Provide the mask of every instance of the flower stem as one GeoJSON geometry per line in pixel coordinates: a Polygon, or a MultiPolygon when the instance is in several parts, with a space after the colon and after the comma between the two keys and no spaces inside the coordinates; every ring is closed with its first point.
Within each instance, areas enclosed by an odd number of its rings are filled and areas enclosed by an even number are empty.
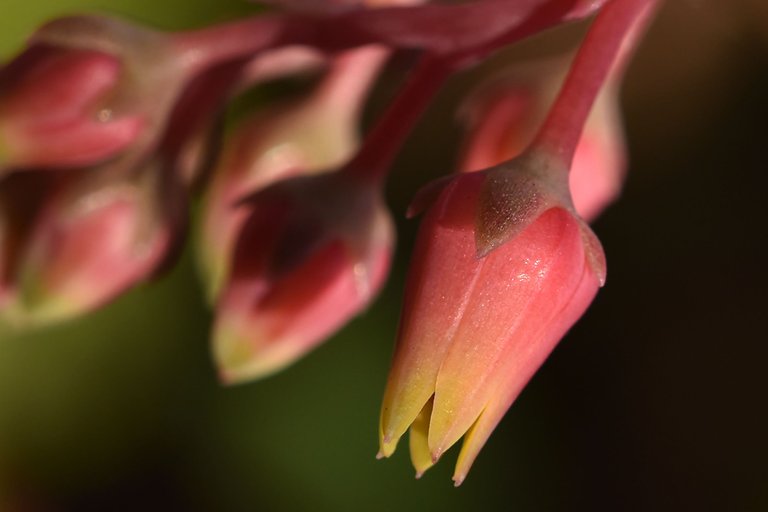
{"type": "Polygon", "coordinates": [[[370,45],[345,52],[334,59],[327,73],[314,93],[314,98],[334,108],[337,116],[348,119],[351,123],[358,118],[361,108],[368,93],[390,53],[386,47],[378,45],[370,45]]]}
{"type": "Polygon", "coordinates": [[[451,67],[445,61],[426,54],[420,61],[395,99],[368,134],[359,152],[340,172],[357,177],[363,177],[366,181],[377,184],[382,182],[400,148],[434,96],[451,73],[451,67]]]}
{"type": "Polygon", "coordinates": [[[655,4],[657,0],[612,0],[605,5],[596,18],[578,52],[557,98],[541,128],[531,146],[531,150],[545,154],[559,163],[562,168],[569,169],[585,123],[597,95],[621,52],[624,39],[634,33],[633,28],[635,24],[645,19],[645,15],[655,4]]]}
{"type": "Polygon", "coordinates": [[[332,15],[286,15],[258,16],[172,35],[186,67],[195,73],[225,61],[247,59],[262,51],[289,45],[308,45],[325,52],[333,53],[370,44],[378,44],[401,49],[419,49],[446,57],[469,53],[481,49],[487,53],[543,29],[573,18],[589,14],[592,8],[582,8],[576,15],[571,10],[578,0],[484,0],[460,5],[423,5],[360,10],[332,15]]]}
{"type": "Polygon", "coordinates": [[[227,61],[246,60],[263,51],[311,38],[312,26],[306,23],[303,18],[283,15],[256,16],[200,29],[177,33],[172,36],[175,44],[178,48],[185,67],[192,75],[208,68],[227,61]]]}
{"type": "Polygon", "coordinates": [[[485,59],[491,54],[500,49],[564,22],[588,16],[607,0],[593,0],[589,5],[578,8],[579,0],[551,0],[546,2],[539,2],[531,7],[520,20],[498,36],[480,45],[466,48],[464,52],[458,52],[454,57],[455,62],[463,67],[485,59]]]}

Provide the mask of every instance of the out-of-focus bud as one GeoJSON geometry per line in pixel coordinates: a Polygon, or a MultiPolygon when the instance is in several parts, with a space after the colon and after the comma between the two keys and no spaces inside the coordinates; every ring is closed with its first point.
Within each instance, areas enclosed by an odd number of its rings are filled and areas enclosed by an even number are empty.
{"type": "Polygon", "coordinates": [[[77,16],[57,19],[43,26],[30,38],[29,47],[0,72],[0,169],[33,168],[70,168],[97,164],[105,159],[122,155],[129,149],[135,152],[146,152],[156,144],[178,97],[194,71],[193,59],[187,57],[188,49],[177,44],[171,36],[114,18],[94,16],[77,16]]]}
{"type": "Polygon", "coordinates": [[[399,439],[410,426],[411,458],[419,476],[435,463],[446,450],[464,435],[464,441],[454,474],[455,483],[460,485],[482,446],[519,393],[566,332],[586,310],[604,279],[605,265],[601,246],[589,228],[574,212],[568,194],[566,169],[560,169],[552,160],[531,153],[489,170],[463,174],[424,190],[416,206],[421,209],[431,202],[421,226],[409,275],[395,356],[383,401],[380,428],[380,456],[391,456],[399,439]]]}
{"type": "Polygon", "coordinates": [[[107,96],[116,86],[120,73],[120,63],[115,57],[98,51],[58,48],[39,45],[29,49],[0,72],[0,167],[62,167],[84,165],[109,157],[123,149],[137,137],[142,123],[139,117],[131,116],[114,119],[104,110],[107,96]]]}
{"type": "MultiPolygon", "coordinates": [[[[544,119],[567,69],[567,62],[557,61],[519,69],[479,88],[466,105],[464,115],[470,136],[465,147],[461,169],[465,171],[484,169],[517,156],[530,142],[544,119]]],[[[573,201],[577,212],[588,221],[592,220],[619,196],[624,179],[626,164],[624,139],[618,107],[618,95],[614,77],[601,92],[586,123],[574,157],[569,179],[573,201]]]]}
{"type": "Polygon", "coordinates": [[[240,126],[228,142],[216,168],[205,201],[198,243],[198,254],[209,297],[213,302],[227,274],[236,238],[245,219],[246,210],[234,206],[243,197],[280,179],[296,174],[321,172],[336,168],[350,158],[359,144],[358,121],[361,104],[387,53],[382,47],[369,47],[352,51],[338,57],[316,91],[306,99],[291,105],[268,110],[240,126]]]}
{"type": "Polygon", "coordinates": [[[319,344],[367,306],[382,286],[389,268],[394,238],[392,223],[377,186],[365,183],[342,173],[295,177],[281,181],[256,194],[240,207],[250,212],[237,241],[232,267],[217,304],[213,339],[215,356],[222,380],[227,383],[236,383],[269,375],[285,367],[319,344]]]}
{"type": "Polygon", "coordinates": [[[80,171],[64,177],[42,205],[37,217],[30,227],[15,273],[15,297],[5,312],[10,321],[21,325],[46,323],[63,320],[87,312],[106,303],[128,288],[151,277],[168,255],[180,236],[184,207],[184,188],[153,162],[129,175],[80,171]]]}

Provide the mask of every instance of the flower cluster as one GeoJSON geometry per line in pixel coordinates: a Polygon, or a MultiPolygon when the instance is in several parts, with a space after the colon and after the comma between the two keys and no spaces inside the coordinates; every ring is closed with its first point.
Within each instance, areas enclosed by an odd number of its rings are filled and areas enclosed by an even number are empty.
{"type": "Polygon", "coordinates": [[[284,368],[329,337],[370,304],[386,281],[397,235],[382,192],[391,162],[444,80],[507,46],[561,23],[596,16],[573,62],[560,61],[509,70],[474,92],[461,111],[467,134],[458,171],[418,191],[409,215],[425,212],[411,265],[396,349],[380,417],[380,457],[392,454],[400,437],[410,428],[411,458],[419,476],[463,436],[454,481],[461,483],[489,435],[539,366],[586,309],[606,279],[603,249],[587,223],[619,195],[625,156],[615,96],[623,66],[654,0],[480,0],[455,4],[412,0],[274,1],[274,12],[187,32],[163,33],[115,18],[83,16],[56,19],[33,33],[25,50],[0,69],[0,317],[20,328],[69,319],[101,307],[137,284],[151,280],[171,265],[190,230],[207,298],[216,314],[212,330],[213,354],[223,383],[237,383],[264,377],[284,368]],[[359,130],[362,107],[388,57],[395,51],[414,53],[416,66],[393,101],[366,133],[359,130]],[[310,79],[312,89],[225,122],[230,100],[272,79],[301,75],[310,79]],[[190,222],[190,203],[200,207],[190,222]]]}

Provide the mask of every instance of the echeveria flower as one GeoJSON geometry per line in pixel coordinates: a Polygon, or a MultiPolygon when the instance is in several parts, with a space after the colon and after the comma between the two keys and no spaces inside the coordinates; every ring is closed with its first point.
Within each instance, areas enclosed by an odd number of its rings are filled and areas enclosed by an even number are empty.
{"type": "Polygon", "coordinates": [[[512,162],[490,170],[459,175],[440,188],[434,186],[420,201],[436,197],[428,208],[419,233],[408,280],[396,351],[382,406],[380,432],[381,456],[390,456],[401,436],[410,428],[411,458],[419,476],[463,435],[465,438],[453,478],[457,484],[461,483],[483,444],[512,402],[572,324],[584,313],[604,279],[604,262],[599,241],[573,211],[564,180],[551,181],[548,160],[525,155],[512,162]]]}
{"type": "Polygon", "coordinates": [[[289,176],[331,171],[344,163],[353,155],[359,144],[359,114],[361,106],[373,79],[388,53],[381,47],[366,47],[338,56],[317,89],[309,96],[301,101],[268,109],[241,124],[227,142],[224,150],[213,172],[213,176],[205,201],[198,245],[198,254],[209,296],[213,302],[229,272],[235,241],[246,217],[246,209],[234,207],[241,198],[289,176]]]}
{"type": "Polygon", "coordinates": [[[152,277],[168,256],[180,236],[185,202],[183,189],[168,173],[162,174],[154,162],[129,177],[117,177],[103,174],[73,173],[55,186],[40,207],[33,222],[29,224],[14,276],[15,296],[5,313],[16,323],[44,323],[63,320],[92,310],[108,302],[127,289],[152,277]]]}
{"type": "Polygon", "coordinates": [[[215,356],[223,382],[234,383],[266,376],[285,367],[326,339],[367,306],[379,291],[388,272],[394,240],[392,223],[378,187],[341,173],[297,177],[279,182],[256,194],[240,207],[250,212],[237,240],[231,272],[226,280],[217,304],[213,339],[215,356]]]}
{"type": "Polygon", "coordinates": [[[0,71],[0,168],[25,167],[69,167],[90,164],[115,155],[136,139],[143,122],[141,116],[131,115],[114,118],[107,106],[109,97],[119,82],[121,71],[120,61],[114,56],[100,51],[37,45],[29,49],[0,71]]]}

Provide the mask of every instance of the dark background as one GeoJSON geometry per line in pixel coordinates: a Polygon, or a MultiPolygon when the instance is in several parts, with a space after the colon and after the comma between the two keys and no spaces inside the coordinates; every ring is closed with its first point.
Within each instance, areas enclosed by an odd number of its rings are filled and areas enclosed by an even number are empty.
{"type": "MultiPolygon", "coordinates": [[[[624,195],[594,224],[609,257],[608,282],[591,308],[539,372],[489,441],[463,487],[453,490],[450,479],[454,455],[450,454],[420,481],[414,481],[405,448],[388,461],[375,461],[378,408],[391,352],[405,270],[416,223],[403,222],[397,260],[391,283],[373,307],[327,344],[285,372],[263,382],[225,389],[217,384],[206,344],[210,321],[189,254],[170,275],[81,320],[35,333],[15,333],[0,327],[0,511],[37,511],[468,510],[562,511],[583,510],[768,510],[768,380],[765,376],[768,357],[768,213],[768,3],[763,0],[668,0],[629,70],[623,96],[631,164],[624,195]]],[[[525,44],[449,84],[401,156],[388,189],[393,211],[400,214],[418,185],[453,168],[455,157],[444,149],[459,145],[454,110],[469,83],[501,62],[569,47],[583,30],[579,26],[525,44]]],[[[252,11],[239,0],[3,0],[0,18],[0,56],[7,59],[40,20],[66,11],[103,9],[166,28],[190,27],[252,11]]],[[[392,77],[402,71],[403,61],[389,69],[392,77]]],[[[389,87],[384,83],[377,95],[385,99],[389,87]]]]}

